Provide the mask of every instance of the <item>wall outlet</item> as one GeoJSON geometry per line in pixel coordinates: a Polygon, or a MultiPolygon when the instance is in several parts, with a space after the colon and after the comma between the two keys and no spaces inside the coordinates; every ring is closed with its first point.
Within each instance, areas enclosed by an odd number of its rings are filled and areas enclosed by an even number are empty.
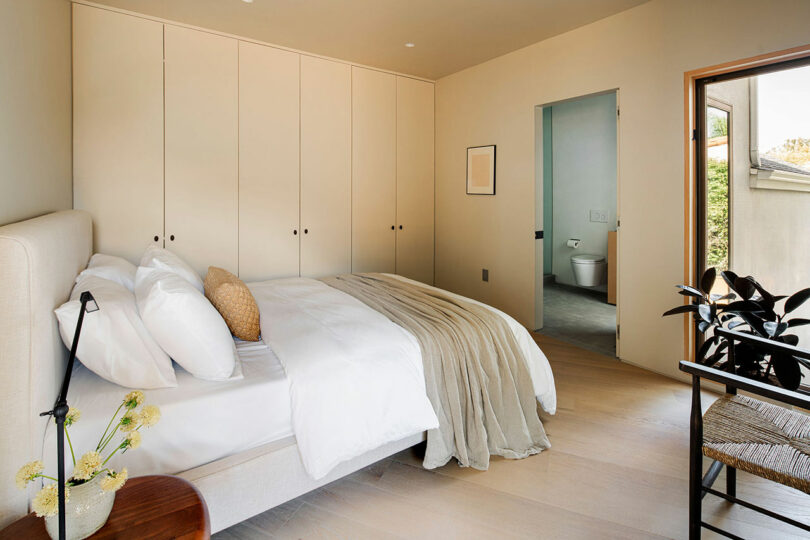
{"type": "Polygon", "coordinates": [[[488,282],[489,280],[489,273],[488,269],[482,269],[482,279],[484,282],[488,282]]]}
{"type": "Polygon", "coordinates": [[[607,218],[607,212],[603,210],[596,210],[592,209],[589,216],[590,222],[603,223],[607,223],[608,219],[607,218]]]}

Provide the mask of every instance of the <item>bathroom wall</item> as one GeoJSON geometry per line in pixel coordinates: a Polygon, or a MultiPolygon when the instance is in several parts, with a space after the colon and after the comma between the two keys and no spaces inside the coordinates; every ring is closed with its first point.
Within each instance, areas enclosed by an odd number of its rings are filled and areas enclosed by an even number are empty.
{"type": "MultiPolygon", "coordinates": [[[[553,199],[552,271],[560,283],[576,285],[570,261],[572,255],[581,253],[596,254],[607,257],[607,232],[616,228],[617,182],[617,120],[615,92],[554,104],[551,108],[553,199]],[[569,248],[566,243],[569,238],[582,239],[579,249],[569,248]],[[591,210],[605,218],[595,217],[592,221],[591,210]]],[[[607,290],[603,284],[598,290],[607,290]]]]}
{"type": "Polygon", "coordinates": [[[542,209],[544,237],[543,242],[543,271],[544,275],[553,273],[552,263],[553,259],[553,161],[552,153],[553,145],[552,118],[552,107],[542,107],[542,153],[542,168],[543,198],[542,209]]]}

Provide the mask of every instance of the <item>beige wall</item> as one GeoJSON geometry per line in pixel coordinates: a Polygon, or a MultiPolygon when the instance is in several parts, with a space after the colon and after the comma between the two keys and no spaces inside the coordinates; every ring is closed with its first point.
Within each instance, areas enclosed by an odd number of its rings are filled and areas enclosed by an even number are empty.
{"type": "Polygon", "coordinates": [[[0,0],[0,225],[72,206],[71,179],[71,13],[69,0],[0,0]]]}
{"type": "Polygon", "coordinates": [[[534,325],[534,106],[618,87],[621,110],[619,140],[619,214],[621,219],[619,293],[622,359],[656,371],[676,376],[683,349],[683,323],[676,317],[662,319],[660,313],[680,302],[672,286],[683,280],[683,98],[684,71],[810,43],[806,22],[810,17],[810,2],[782,0],[769,3],[766,10],[758,0],[657,0],[438,80],[436,88],[436,284],[501,307],[529,327],[534,325]],[[497,144],[497,193],[496,197],[465,196],[465,147],[497,144]],[[489,283],[481,282],[481,267],[490,269],[489,283]]]}

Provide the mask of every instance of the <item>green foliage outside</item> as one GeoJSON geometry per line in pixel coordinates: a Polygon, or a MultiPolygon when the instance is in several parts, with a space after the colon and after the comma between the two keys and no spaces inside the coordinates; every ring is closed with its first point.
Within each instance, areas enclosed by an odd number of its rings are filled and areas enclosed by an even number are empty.
{"type": "Polygon", "coordinates": [[[780,145],[768,151],[765,155],[769,157],[805,168],[810,168],[810,139],[806,138],[789,139],[780,145]]]}
{"type": "Polygon", "coordinates": [[[708,162],[707,191],[707,243],[706,250],[707,258],[706,262],[707,268],[714,267],[720,270],[728,270],[729,258],[729,168],[728,161],[709,158],[708,162]]]}

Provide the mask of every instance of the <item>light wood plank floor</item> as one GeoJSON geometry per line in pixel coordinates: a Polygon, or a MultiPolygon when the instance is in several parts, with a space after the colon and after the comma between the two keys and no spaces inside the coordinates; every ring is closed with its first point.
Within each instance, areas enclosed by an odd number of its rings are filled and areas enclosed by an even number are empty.
{"type": "MultiPolygon", "coordinates": [[[[521,461],[494,458],[488,472],[463,469],[452,463],[433,471],[423,470],[417,448],[408,450],[214,535],[216,540],[294,538],[686,538],[687,513],[687,464],[690,393],[689,386],[546,337],[535,335],[554,369],[558,393],[558,413],[554,416],[541,414],[553,448],[521,461]]],[[[704,518],[746,538],[808,538],[799,530],[709,496],[704,499],[704,518]]],[[[810,523],[810,498],[805,494],[738,472],[738,495],[810,523]]],[[[706,393],[704,407],[715,397],[706,393]]],[[[717,538],[713,533],[705,532],[703,538],[717,538]]],[[[716,485],[724,486],[723,474],[716,485]]]]}

